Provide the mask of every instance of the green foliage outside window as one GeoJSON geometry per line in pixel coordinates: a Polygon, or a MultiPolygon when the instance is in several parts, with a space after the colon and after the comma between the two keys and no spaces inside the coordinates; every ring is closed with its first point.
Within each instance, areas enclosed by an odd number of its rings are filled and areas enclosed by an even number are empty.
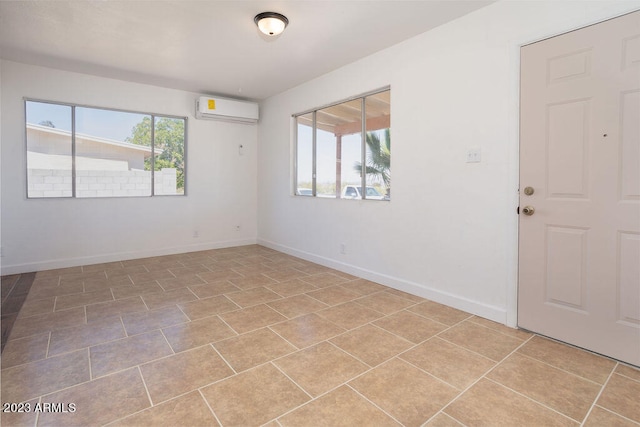
{"type": "MultiPolygon", "coordinates": [[[[163,151],[154,158],[154,170],[158,171],[164,168],[175,168],[177,177],[177,189],[184,191],[184,151],[185,121],[181,119],[176,119],[164,117],[156,117],[154,135],[155,140],[154,149],[163,151]]],[[[133,127],[131,136],[126,138],[126,142],[147,146],[151,145],[151,117],[144,117],[142,121],[133,127]]],[[[145,170],[151,171],[152,158],[145,159],[145,170]]]]}

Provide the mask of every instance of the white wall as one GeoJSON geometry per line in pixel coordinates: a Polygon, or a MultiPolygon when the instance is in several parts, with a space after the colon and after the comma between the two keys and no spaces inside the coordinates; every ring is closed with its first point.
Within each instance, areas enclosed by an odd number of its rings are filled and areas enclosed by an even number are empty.
{"type": "Polygon", "coordinates": [[[640,1],[551,1],[543,2],[506,1],[495,4],[264,101],[259,132],[258,181],[258,241],[262,244],[360,275],[515,327],[516,321],[517,266],[518,144],[518,102],[519,46],[640,8],[640,1]],[[336,101],[391,84],[392,119],[392,199],[389,203],[291,197],[291,114],[336,101]],[[468,148],[481,148],[482,163],[465,163],[468,148]],[[346,244],[347,254],[340,254],[340,243],[346,244]]]}
{"type": "Polygon", "coordinates": [[[256,205],[257,171],[257,126],[198,120],[193,117],[197,94],[3,61],[0,65],[1,85],[1,235],[2,257],[0,261],[2,274],[8,274],[53,268],[243,244],[255,243],[257,234],[256,205]],[[23,97],[95,106],[188,117],[187,166],[187,197],[67,199],[26,200],[25,135],[23,97]],[[239,144],[244,146],[243,155],[239,155],[239,144]],[[236,232],[236,224],[242,227],[236,232]]]}

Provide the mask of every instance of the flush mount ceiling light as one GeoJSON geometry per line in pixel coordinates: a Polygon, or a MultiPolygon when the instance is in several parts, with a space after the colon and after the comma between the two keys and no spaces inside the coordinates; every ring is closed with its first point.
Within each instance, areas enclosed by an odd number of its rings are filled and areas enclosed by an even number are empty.
{"type": "Polygon", "coordinates": [[[278,13],[272,12],[264,12],[255,16],[254,21],[262,33],[269,36],[276,36],[282,33],[290,21],[283,15],[278,13]]]}

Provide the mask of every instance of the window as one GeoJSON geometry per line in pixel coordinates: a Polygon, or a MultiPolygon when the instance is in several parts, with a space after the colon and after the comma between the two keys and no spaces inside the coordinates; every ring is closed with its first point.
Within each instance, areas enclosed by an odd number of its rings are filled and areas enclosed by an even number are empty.
{"type": "Polygon", "coordinates": [[[353,98],[346,101],[292,116],[295,121],[295,163],[294,186],[296,195],[330,198],[384,200],[390,200],[390,89],[384,89],[353,98]]]}
{"type": "Polygon", "coordinates": [[[90,197],[119,197],[169,195],[185,195],[185,164],[186,118],[114,110],[30,100],[25,100],[28,198],[69,197],[83,198],[90,197]]]}

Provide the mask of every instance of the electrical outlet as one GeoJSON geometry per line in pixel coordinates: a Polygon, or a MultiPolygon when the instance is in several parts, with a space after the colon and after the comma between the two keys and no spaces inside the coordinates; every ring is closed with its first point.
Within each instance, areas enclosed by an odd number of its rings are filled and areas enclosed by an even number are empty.
{"type": "Polygon", "coordinates": [[[235,229],[237,230],[235,231],[240,231],[241,229],[241,225],[236,225],[235,229]]]}
{"type": "Polygon", "coordinates": [[[341,243],[340,246],[340,253],[342,254],[346,254],[346,245],[343,243],[341,243]]]}
{"type": "Polygon", "coordinates": [[[193,238],[198,238],[199,236],[199,232],[196,230],[194,230],[193,233],[193,238]]]}
{"type": "Polygon", "coordinates": [[[467,158],[466,162],[469,163],[473,163],[480,162],[481,160],[481,152],[480,148],[471,148],[467,150],[467,158]]]}

